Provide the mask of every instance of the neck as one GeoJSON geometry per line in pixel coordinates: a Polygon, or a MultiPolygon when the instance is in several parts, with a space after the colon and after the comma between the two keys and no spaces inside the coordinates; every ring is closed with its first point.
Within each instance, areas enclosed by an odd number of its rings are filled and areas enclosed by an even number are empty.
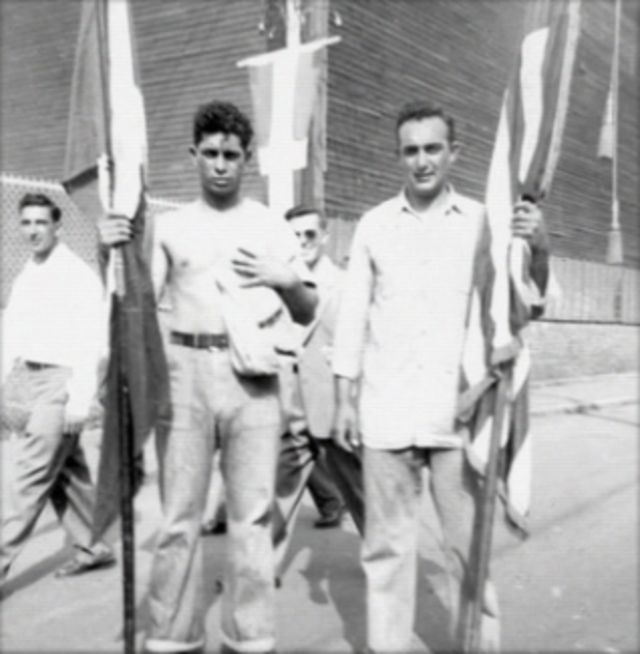
{"type": "Polygon", "coordinates": [[[57,240],[56,242],[50,249],[45,252],[39,253],[33,253],[32,260],[37,264],[41,264],[45,262],[50,256],[58,244],[57,240]]]}
{"type": "Polygon", "coordinates": [[[323,255],[321,254],[318,258],[314,260],[314,261],[307,264],[308,268],[312,271],[314,271],[317,267],[323,255]]]}
{"type": "Polygon", "coordinates": [[[405,195],[411,208],[415,211],[419,213],[425,212],[441,203],[448,196],[448,188],[443,186],[435,195],[427,197],[423,196],[417,196],[408,189],[405,189],[405,195]]]}
{"type": "Polygon", "coordinates": [[[239,193],[235,193],[228,196],[219,196],[209,193],[203,189],[201,193],[201,200],[208,206],[219,211],[224,211],[232,208],[238,205],[241,201],[241,197],[239,193]]]}

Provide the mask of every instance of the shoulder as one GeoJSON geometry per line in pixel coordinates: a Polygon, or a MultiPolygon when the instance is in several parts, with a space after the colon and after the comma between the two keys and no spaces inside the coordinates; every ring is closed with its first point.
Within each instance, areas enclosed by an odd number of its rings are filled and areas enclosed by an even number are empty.
{"type": "Polygon", "coordinates": [[[196,201],[182,205],[182,206],[155,214],[150,222],[154,236],[161,236],[172,231],[177,226],[184,225],[184,222],[194,217],[197,209],[196,201]]]}
{"type": "Polygon", "coordinates": [[[373,207],[364,213],[359,224],[370,229],[375,229],[380,226],[384,226],[389,224],[389,218],[398,214],[402,210],[402,205],[399,196],[394,196],[373,207]]]}
{"type": "Polygon", "coordinates": [[[486,208],[483,203],[468,196],[455,192],[454,193],[454,202],[461,212],[478,220],[484,220],[486,217],[486,208]]]}

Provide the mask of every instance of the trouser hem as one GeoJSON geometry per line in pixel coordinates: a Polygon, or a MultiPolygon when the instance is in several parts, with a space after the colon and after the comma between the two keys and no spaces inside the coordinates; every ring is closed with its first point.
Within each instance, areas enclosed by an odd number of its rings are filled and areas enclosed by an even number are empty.
{"type": "Polygon", "coordinates": [[[189,652],[203,648],[205,643],[204,639],[194,642],[189,643],[164,639],[151,638],[145,641],[145,647],[146,651],[160,654],[164,653],[183,652],[189,652]]]}
{"type": "Polygon", "coordinates": [[[252,654],[268,652],[275,649],[275,638],[269,637],[247,641],[237,641],[230,638],[222,631],[221,636],[223,643],[233,650],[243,653],[252,654]]]}

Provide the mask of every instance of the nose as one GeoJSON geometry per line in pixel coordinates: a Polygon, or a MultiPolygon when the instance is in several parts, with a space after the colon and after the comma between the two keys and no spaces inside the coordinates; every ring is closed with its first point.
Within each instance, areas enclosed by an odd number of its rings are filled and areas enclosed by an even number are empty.
{"type": "Polygon", "coordinates": [[[427,167],[429,162],[429,158],[427,154],[424,150],[420,149],[417,155],[416,164],[419,169],[423,169],[427,167]]]}
{"type": "Polygon", "coordinates": [[[214,162],[214,168],[216,172],[223,173],[227,170],[226,161],[223,155],[220,154],[215,157],[214,162]]]}

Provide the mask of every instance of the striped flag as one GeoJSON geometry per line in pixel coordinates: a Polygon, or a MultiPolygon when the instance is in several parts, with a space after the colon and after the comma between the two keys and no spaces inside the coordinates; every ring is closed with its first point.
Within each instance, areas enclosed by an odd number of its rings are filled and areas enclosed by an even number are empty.
{"type": "Polygon", "coordinates": [[[127,216],[132,222],[134,236],[131,241],[117,250],[111,258],[107,285],[110,302],[110,349],[107,375],[103,437],[98,477],[94,529],[95,535],[101,535],[115,517],[120,500],[121,472],[122,461],[128,447],[134,456],[141,452],[144,441],[161,413],[168,411],[168,379],[161,336],[156,316],[154,295],[142,248],[145,225],[145,208],[146,128],[143,100],[140,88],[129,4],[126,0],[84,0],[82,10],[72,86],[65,167],[65,187],[73,197],[91,196],[102,211],[127,216]]]}
{"type": "Polygon", "coordinates": [[[339,41],[339,37],[329,37],[251,57],[238,62],[238,66],[248,68],[258,151],[258,161],[261,174],[269,177],[269,206],[282,215],[295,203],[293,177],[293,172],[307,167],[309,129],[319,85],[322,81],[322,64],[321,49],[339,41]]]}
{"type": "Polygon", "coordinates": [[[496,391],[496,365],[507,364],[503,369],[510,379],[510,391],[501,442],[499,470],[499,493],[504,501],[510,523],[524,533],[530,502],[531,452],[528,423],[528,384],[530,368],[530,355],[523,338],[523,330],[529,320],[542,313],[548,273],[548,254],[533,254],[524,239],[511,239],[510,226],[514,203],[521,197],[539,201],[548,193],[559,155],[568,102],[579,29],[579,0],[556,0],[544,4],[546,18],[540,27],[527,33],[522,42],[515,70],[505,92],[488,177],[485,202],[487,211],[489,233],[485,240],[486,246],[478,249],[477,275],[469,312],[467,335],[462,365],[463,382],[460,399],[460,415],[463,420],[473,417],[471,435],[467,447],[468,460],[482,474],[487,463],[496,391]],[[490,284],[490,296],[485,292],[490,284]]]}

